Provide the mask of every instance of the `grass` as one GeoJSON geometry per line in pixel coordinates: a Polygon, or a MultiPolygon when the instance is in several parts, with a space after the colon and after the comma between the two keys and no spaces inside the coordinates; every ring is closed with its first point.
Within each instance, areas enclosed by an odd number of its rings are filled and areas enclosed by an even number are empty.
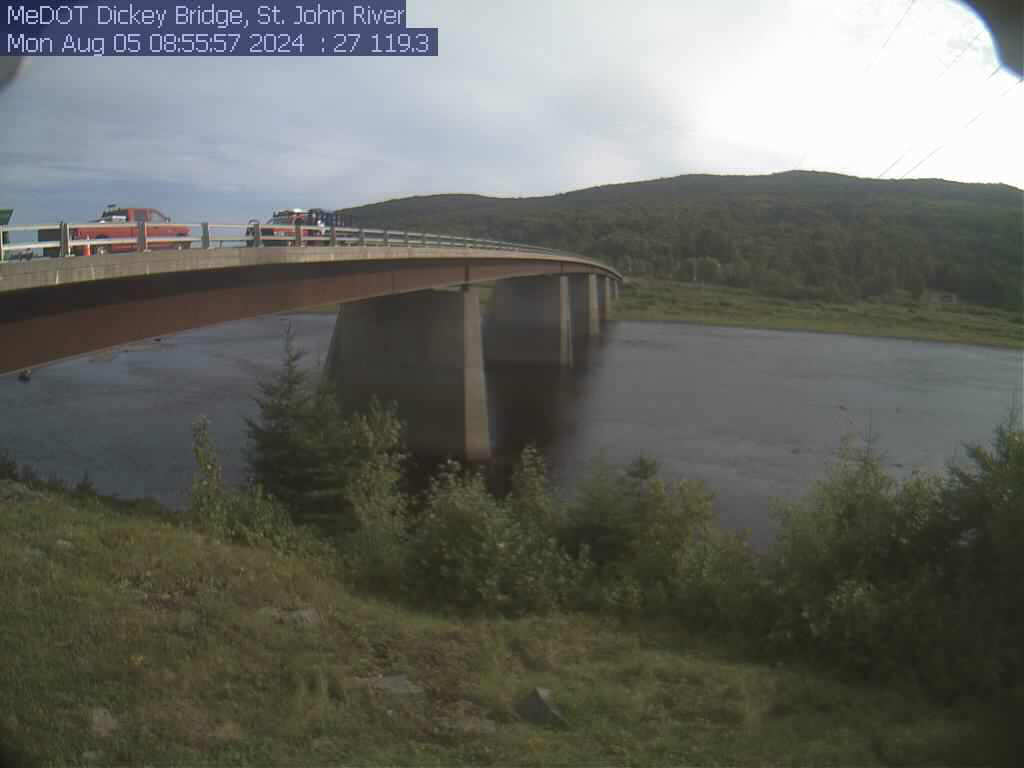
{"type": "MultiPolygon", "coordinates": [[[[691,283],[662,279],[632,277],[623,289],[614,309],[616,319],[635,321],[681,322],[765,329],[795,330],[961,343],[1018,349],[1024,349],[1024,317],[1008,311],[974,305],[935,305],[871,302],[848,304],[790,300],[756,294],[751,291],[711,285],[695,286],[691,283]]],[[[314,313],[337,313],[338,304],[332,304],[303,311],[314,313]]],[[[493,292],[493,286],[483,285],[481,301],[486,307],[493,292]]]]}
{"type": "Polygon", "coordinates": [[[790,300],[760,295],[750,291],[710,285],[702,286],[665,279],[632,278],[623,289],[615,310],[617,319],[647,321],[672,321],[769,329],[815,331],[877,337],[894,337],[1024,349],[1024,317],[1019,313],[973,305],[935,305],[863,302],[848,304],[790,300]]]}
{"type": "Polygon", "coordinates": [[[330,563],[220,543],[168,521],[167,513],[145,505],[108,503],[0,480],[0,735],[41,764],[188,764],[621,765],[934,765],[978,761],[968,747],[979,738],[964,713],[936,708],[905,692],[841,683],[805,667],[756,664],[698,635],[687,637],[677,628],[617,624],[607,619],[565,615],[517,620],[459,620],[429,615],[355,596],[340,582],[330,563]],[[569,725],[559,730],[531,725],[517,714],[517,701],[535,685],[550,688],[569,725]],[[425,689],[423,695],[389,695],[353,687],[354,678],[402,674],[425,689]],[[313,624],[290,619],[312,615],[313,624]]]}

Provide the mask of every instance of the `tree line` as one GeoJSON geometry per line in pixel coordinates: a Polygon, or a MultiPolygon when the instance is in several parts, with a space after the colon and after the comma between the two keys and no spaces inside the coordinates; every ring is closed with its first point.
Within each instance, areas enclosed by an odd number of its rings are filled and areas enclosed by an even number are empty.
{"type": "Polygon", "coordinates": [[[687,176],[594,188],[543,198],[503,199],[466,195],[442,195],[398,200],[352,209],[352,216],[360,225],[441,231],[555,247],[602,259],[628,273],[715,282],[788,298],[847,302],[900,295],[921,299],[926,291],[954,293],[964,301],[1016,311],[1024,310],[1024,224],[1022,191],[1003,185],[964,184],[942,181],[883,181],[809,172],[793,172],[756,177],[687,176]]]}

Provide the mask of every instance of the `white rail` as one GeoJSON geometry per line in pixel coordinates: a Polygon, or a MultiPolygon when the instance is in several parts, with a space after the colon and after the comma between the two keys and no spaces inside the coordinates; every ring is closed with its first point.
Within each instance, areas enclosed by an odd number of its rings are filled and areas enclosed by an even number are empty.
{"type": "Polygon", "coordinates": [[[111,251],[140,252],[165,249],[258,247],[355,246],[381,246],[411,248],[432,247],[495,249],[551,255],[573,255],[550,248],[495,240],[463,237],[432,233],[345,227],[296,225],[286,234],[281,232],[286,226],[263,224],[254,219],[244,224],[224,224],[205,222],[197,224],[153,224],[144,222],[74,223],[65,222],[31,226],[0,226],[0,262],[34,258],[38,256],[64,258],[111,251]],[[37,232],[37,242],[9,242],[8,233],[37,232]],[[88,237],[79,237],[82,229],[94,234],[88,237]],[[104,235],[103,231],[114,231],[115,236],[104,235]],[[263,234],[266,229],[274,229],[274,234],[263,234]],[[178,234],[168,234],[168,230],[177,230],[178,234]]]}

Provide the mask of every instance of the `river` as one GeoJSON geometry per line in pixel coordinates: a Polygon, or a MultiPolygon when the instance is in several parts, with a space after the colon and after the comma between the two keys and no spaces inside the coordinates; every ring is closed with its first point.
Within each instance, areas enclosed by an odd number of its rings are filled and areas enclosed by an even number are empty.
{"type": "MultiPolygon", "coordinates": [[[[963,441],[989,442],[995,428],[1021,400],[1023,369],[1021,352],[959,345],[812,333],[752,330],[682,324],[617,322],[590,352],[586,364],[573,371],[494,367],[487,372],[495,450],[506,462],[527,441],[538,444],[551,463],[554,480],[567,494],[579,482],[592,458],[603,451],[611,461],[626,462],[641,454],[657,460],[667,478],[702,478],[715,493],[715,505],[727,525],[748,528],[759,547],[772,540],[775,500],[795,498],[806,492],[836,458],[842,436],[872,437],[892,473],[903,476],[917,468],[941,470],[949,460],[963,457],[963,441]]],[[[206,415],[229,482],[241,481],[245,418],[255,415],[256,383],[280,365],[284,323],[291,322],[298,346],[308,351],[303,365],[313,368],[326,353],[335,317],[329,314],[298,314],[241,321],[122,348],[113,353],[62,362],[37,370],[27,384],[12,376],[0,378],[0,448],[41,473],[74,483],[87,473],[100,491],[126,497],[151,496],[174,507],[185,503],[192,474],[191,423],[206,415]]]]}

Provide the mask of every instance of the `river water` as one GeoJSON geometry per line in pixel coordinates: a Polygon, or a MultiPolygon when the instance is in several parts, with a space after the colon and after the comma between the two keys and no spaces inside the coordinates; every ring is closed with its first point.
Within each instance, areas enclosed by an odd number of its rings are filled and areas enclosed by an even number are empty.
{"type": "MultiPolygon", "coordinates": [[[[940,470],[951,460],[963,457],[963,441],[989,442],[995,428],[1021,400],[1024,365],[1020,352],[948,344],[675,324],[616,322],[575,371],[491,366],[487,373],[493,435],[499,457],[506,461],[528,442],[536,443],[550,460],[555,481],[567,494],[582,477],[590,460],[601,451],[618,463],[642,454],[657,460],[668,478],[699,477],[716,493],[716,508],[727,525],[750,528],[755,544],[764,545],[772,538],[774,500],[795,498],[807,491],[835,459],[843,435],[872,436],[893,474],[904,475],[916,468],[940,470]]],[[[207,417],[229,481],[241,481],[245,418],[255,415],[256,382],[275,371],[281,360],[283,326],[290,322],[310,368],[325,356],[334,323],[333,315],[299,314],[267,317],[207,328],[38,369],[27,384],[12,376],[0,377],[0,448],[45,476],[55,475],[72,484],[86,472],[100,491],[126,497],[151,496],[175,507],[185,502],[192,476],[191,423],[202,414],[207,417]]]]}

